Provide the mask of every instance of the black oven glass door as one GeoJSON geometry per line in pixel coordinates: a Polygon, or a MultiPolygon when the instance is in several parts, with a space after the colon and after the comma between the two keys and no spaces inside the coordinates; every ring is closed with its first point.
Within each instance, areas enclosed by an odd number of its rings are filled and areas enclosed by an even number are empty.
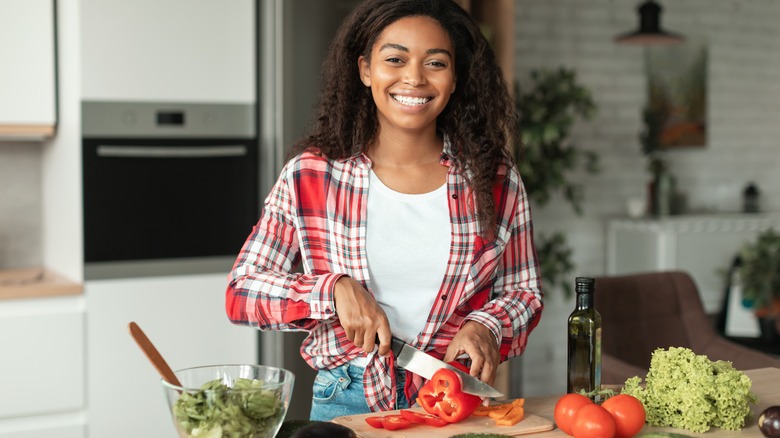
{"type": "Polygon", "coordinates": [[[258,152],[255,140],[161,139],[83,139],[83,166],[85,262],[97,262],[206,257],[236,255],[257,220],[259,209],[258,190],[259,179],[258,152]]]}

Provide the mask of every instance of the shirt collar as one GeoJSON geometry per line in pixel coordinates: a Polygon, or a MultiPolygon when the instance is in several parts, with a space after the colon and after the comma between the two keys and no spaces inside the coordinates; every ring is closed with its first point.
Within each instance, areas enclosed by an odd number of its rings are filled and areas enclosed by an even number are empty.
{"type": "MultiPolygon", "coordinates": [[[[451,167],[454,161],[452,145],[448,135],[444,133],[443,138],[443,148],[440,157],[440,164],[444,166],[451,167]]],[[[371,167],[372,163],[371,159],[362,151],[358,151],[358,152],[349,157],[337,160],[342,162],[353,161],[358,165],[371,167]]]]}

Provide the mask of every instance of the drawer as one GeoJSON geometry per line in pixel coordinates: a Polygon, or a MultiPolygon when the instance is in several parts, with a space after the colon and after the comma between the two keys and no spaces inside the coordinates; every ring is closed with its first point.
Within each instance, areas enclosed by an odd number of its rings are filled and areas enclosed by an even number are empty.
{"type": "Polygon", "coordinates": [[[86,416],[84,412],[76,412],[78,413],[55,414],[20,418],[16,419],[0,419],[0,438],[86,438],[87,432],[86,416]]]}
{"type": "Polygon", "coordinates": [[[80,410],[85,406],[85,308],[83,296],[58,298],[41,298],[25,300],[7,300],[0,302],[0,344],[3,350],[3,358],[0,362],[0,387],[4,395],[0,400],[0,419],[80,410]]]}

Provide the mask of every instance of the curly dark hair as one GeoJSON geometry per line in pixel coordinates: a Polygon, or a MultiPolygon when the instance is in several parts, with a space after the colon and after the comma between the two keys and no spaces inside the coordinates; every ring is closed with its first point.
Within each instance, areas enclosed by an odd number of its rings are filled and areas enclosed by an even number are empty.
{"type": "Polygon", "coordinates": [[[322,86],[319,106],[310,134],[297,143],[290,153],[295,154],[314,146],[324,155],[333,159],[342,159],[365,151],[378,132],[378,119],[370,88],[365,87],[361,80],[357,60],[361,55],[370,60],[371,49],[385,28],[399,19],[412,16],[425,16],[436,20],[449,35],[455,50],[455,70],[457,86],[446,107],[437,119],[437,130],[448,135],[452,145],[454,162],[463,169],[476,199],[478,220],[485,236],[493,237],[497,222],[492,190],[500,166],[514,166],[510,147],[517,144],[516,117],[511,97],[493,52],[473,17],[452,0],[367,0],[359,5],[342,23],[330,47],[322,68],[322,86]]]}

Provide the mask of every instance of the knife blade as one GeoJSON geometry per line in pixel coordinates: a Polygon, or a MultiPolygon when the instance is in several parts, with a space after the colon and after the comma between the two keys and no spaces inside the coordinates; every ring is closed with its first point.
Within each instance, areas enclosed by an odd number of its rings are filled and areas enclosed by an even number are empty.
{"type": "Polygon", "coordinates": [[[482,397],[503,397],[502,393],[491,386],[472,376],[432,356],[421,350],[414,348],[399,338],[393,337],[392,339],[391,350],[396,358],[396,362],[398,366],[427,379],[431,379],[434,373],[441,368],[445,368],[451,370],[460,376],[462,384],[462,391],[466,393],[476,395],[482,397]]]}

